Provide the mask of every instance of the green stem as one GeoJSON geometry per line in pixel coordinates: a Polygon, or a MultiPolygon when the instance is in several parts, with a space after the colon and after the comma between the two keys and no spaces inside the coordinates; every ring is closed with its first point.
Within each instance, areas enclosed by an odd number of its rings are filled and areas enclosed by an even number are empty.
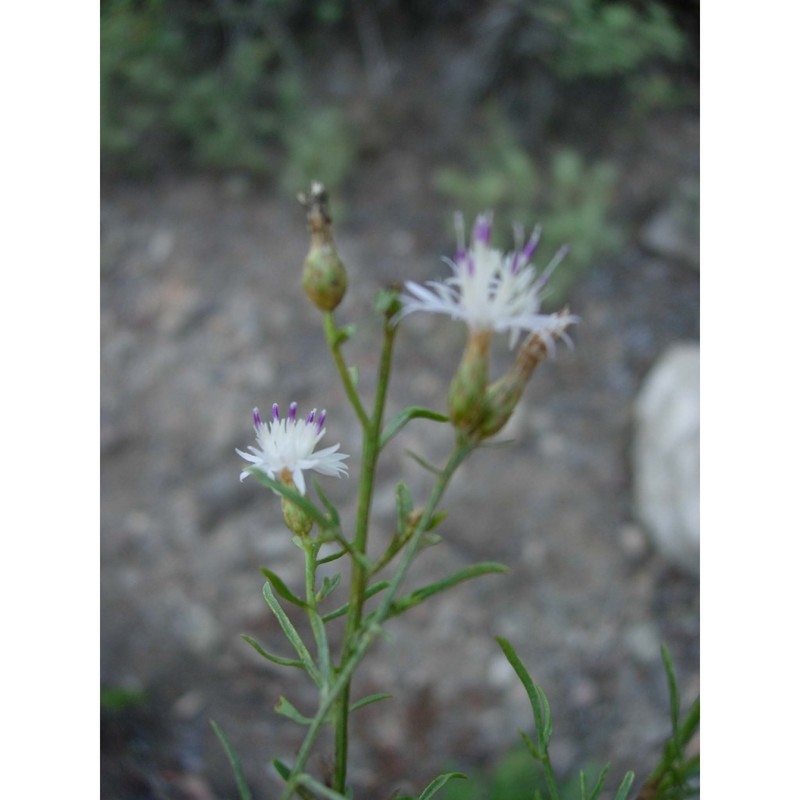
{"type": "Polygon", "coordinates": [[[316,581],[317,557],[321,544],[308,540],[305,544],[305,556],[306,600],[309,618],[316,645],[318,662],[324,689],[326,690],[330,682],[331,673],[330,660],[330,651],[324,624],[318,609],[318,605],[316,597],[316,581]]]}
{"type": "Polygon", "coordinates": [[[368,616],[368,626],[363,626],[347,656],[343,660],[336,677],[326,695],[321,697],[321,702],[300,748],[280,800],[290,800],[329,712],[337,701],[341,709],[341,698],[349,687],[352,676],[372,643],[380,632],[382,623],[390,616],[392,605],[413,561],[423,535],[435,512],[439,502],[457,468],[476,446],[464,438],[459,440],[446,465],[439,475],[422,515],[411,537],[394,576],[378,609],[368,616]]]}
{"type": "Polygon", "coordinates": [[[346,394],[363,428],[367,431],[370,421],[364,409],[340,349],[339,333],[335,323],[333,312],[328,311],[324,315],[324,330],[332,355],[335,364],[337,368],[346,394]]]}
{"type": "MultiPolygon", "coordinates": [[[[366,556],[370,516],[383,419],[390,374],[393,348],[396,329],[387,319],[384,324],[384,333],[373,414],[364,430],[360,484],[356,524],[352,548],[359,556],[366,556]]],[[[343,646],[342,661],[346,660],[355,635],[361,623],[367,582],[369,571],[362,558],[353,558],[348,614],[343,646]]],[[[333,789],[344,793],[346,781],[350,694],[350,683],[349,678],[343,687],[335,723],[335,756],[333,789]]]]}

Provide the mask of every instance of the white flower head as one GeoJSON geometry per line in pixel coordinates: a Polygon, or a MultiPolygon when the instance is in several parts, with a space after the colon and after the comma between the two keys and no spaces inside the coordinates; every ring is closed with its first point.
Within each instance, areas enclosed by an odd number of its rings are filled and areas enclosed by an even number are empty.
{"type": "Polygon", "coordinates": [[[471,246],[466,249],[463,215],[456,215],[456,224],[458,247],[453,260],[445,259],[452,269],[452,275],[443,281],[428,281],[423,285],[413,282],[405,282],[406,293],[401,296],[404,307],[401,316],[416,311],[448,314],[454,319],[462,320],[474,331],[509,332],[511,348],[515,345],[522,331],[537,333],[547,342],[566,337],[564,328],[578,320],[574,315],[540,314],[542,290],[553,271],[566,255],[568,248],[563,246],[544,270],[538,273],[531,260],[539,242],[541,231],[538,226],[526,243],[522,227],[515,227],[516,248],[508,255],[490,247],[492,217],[488,212],[478,216],[474,226],[471,246]]]}
{"type": "Polygon", "coordinates": [[[241,457],[252,464],[241,473],[240,480],[244,480],[252,468],[258,469],[275,481],[291,477],[299,493],[304,496],[306,487],[303,471],[311,469],[325,475],[340,477],[347,474],[347,466],[341,462],[350,456],[338,452],[340,445],[336,444],[314,453],[314,449],[325,433],[324,423],[326,414],[324,409],[317,418],[317,409],[313,410],[305,420],[297,417],[297,404],[293,402],[290,406],[288,417],[281,419],[277,402],[272,407],[272,420],[262,421],[257,407],[252,411],[257,447],[248,446],[249,453],[235,450],[241,457]]]}

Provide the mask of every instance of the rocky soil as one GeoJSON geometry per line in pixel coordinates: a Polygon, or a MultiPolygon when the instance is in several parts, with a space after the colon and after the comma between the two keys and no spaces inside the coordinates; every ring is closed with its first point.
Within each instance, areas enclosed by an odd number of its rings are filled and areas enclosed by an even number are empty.
{"type": "MultiPolygon", "coordinates": [[[[102,206],[102,676],[105,687],[143,691],[143,701],[103,719],[103,796],[107,798],[233,798],[236,786],[208,719],[219,722],[239,754],[256,798],[276,796],[271,758],[291,758],[301,731],[271,711],[282,693],[303,711],[311,709],[308,681],[259,659],[239,637],[248,632],[276,652],[286,647],[262,599],[259,566],[267,565],[294,586],[302,580],[302,564],[282,525],[278,502],[252,480],[240,484],[237,448],[250,443],[250,408],[297,400],[301,409],[328,408],[328,442],[340,441],[355,475],[359,466],[358,429],[327,355],[318,314],[302,294],[298,273],[307,245],[302,209],[291,196],[234,179],[196,177],[105,187],[102,206]]],[[[504,437],[515,444],[477,452],[458,475],[447,496],[442,543],[420,556],[411,584],[432,581],[477,560],[502,560],[511,572],[466,584],[396,620],[359,675],[354,695],[389,690],[394,698],[358,712],[354,726],[352,779],[359,797],[389,797],[394,790],[419,790],[440,770],[491,766],[532,725],[528,701],[492,637],[508,637],[550,698],[556,723],[552,758],[562,774],[588,762],[612,760],[611,780],[630,768],[643,778],[654,763],[668,729],[667,697],[659,646],[670,647],[687,703],[699,690],[699,597],[697,580],[657,556],[631,514],[631,406],[646,372],[671,343],[699,338],[699,272],[685,264],[684,247],[645,249],[634,234],[620,254],[596,265],[572,293],[571,308],[582,317],[574,351],[563,348],[538,371],[504,437]]],[[[369,396],[376,364],[378,324],[370,309],[375,291],[390,281],[441,276],[454,243],[441,221],[448,216],[428,184],[429,163],[409,146],[372,161],[352,184],[338,242],[352,282],[338,319],[360,323],[346,356],[361,369],[361,387],[369,396]]],[[[662,120],[633,150],[619,150],[624,212],[634,227],[664,206],[679,179],[697,174],[698,124],[684,114],[662,120]]],[[[441,408],[463,344],[463,329],[446,319],[413,314],[401,326],[388,413],[412,403],[441,408]]],[[[402,477],[420,500],[431,478],[404,451],[412,450],[435,462],[447,455],[451,434],[445,425],[417,421],[387,450],[375,504],[375,550],[391,531],[395,482],[402,477]]],[[[357,483],[354,477],[324,485],[352,522],[357,483]]],[[[498,342],[496,368],[509,356],[498,342]]]]}

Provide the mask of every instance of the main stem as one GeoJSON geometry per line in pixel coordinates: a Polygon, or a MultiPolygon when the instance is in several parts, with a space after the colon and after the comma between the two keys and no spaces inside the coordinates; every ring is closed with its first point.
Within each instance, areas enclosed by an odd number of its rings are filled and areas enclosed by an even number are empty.
{"type": "MultiPolygon", "coordinates": [[[[287,800],[291,797],[311,753],[313,746],[330,711],[338,700],[341,709],[341,697],[350,684],[351,678],[392,609],[392,605],[414,559],[423,535],[430,524],[439,502],[456,470],[474,448],[474,443],[460,438],[445,467],[441,472],[427,503],[424,511],[404,551],[397,569],[379,607],[370,615],[371,623],[356,636],[349,652],[343,659],[335,679],[320,704],[299,751],[281,798],[287,800]]],[[[344,788],[334,787],[337,792],[344,793],[344,788]]]]}
{"type": "MultiPolygon", "coordinates": [[[[377,462],[380,450],[379,444],[390,374],[395,328],[387,318],[384,323],[384,333],[373,414],[364,427],[357,519],[352,547],[357,554],[366,555],[370,516],[377,462]]],[[[346,661],[354,645],[354,639],[362,619],[367,579],[367,570],[362,560],[352,558],[352,567],[348,614],[342,652],[342,664],[346,661]]],[[[344,684],[340,697],[335,722],[334,790],[344,793],[346,783],[350,695],[350,677],[344,684]]]]}

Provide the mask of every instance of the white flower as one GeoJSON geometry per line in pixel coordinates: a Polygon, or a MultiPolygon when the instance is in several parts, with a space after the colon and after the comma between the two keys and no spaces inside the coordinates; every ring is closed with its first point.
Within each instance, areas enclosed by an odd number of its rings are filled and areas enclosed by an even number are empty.
{"type": "Polygon", "coordinates": [[[516,249],[508,255],[490,247],[491,215],[487,213],[477,217],[471,246],[467,251],[465,244],[463,216],[456,215],[458,247],[454,260],[446,259],[454,273],[443,281],[428,281],[423,285],[413,282],[405,282],[406,293],[401,296],[404,307],[401,316],[416,311],[448,314],[454,319],[462,320],[474,331],[510,332],[510,347],[515,345],[522,331],[537,333],[550,345],[555,338],[566,338],[565,327],[578,319],[573,315],[539,314],[543,286],[566,254],[567,248],[563,246],[540,275],[530,261],[540,239],[540,228],[536,228],[526,244],[522,228],[515,228],[516,249]]]}
{"type": "Polygon", "coordinates": [[[272,419],[263,423],[257,408],[253,410],[253,417],[257,447],[249,446],[250,453],[235,450],[243,458],[252,464],[241,473],[240,480],[244,480],[252,468],[258,469],[274,480],[286,480],[290,475],[300,495],[304,495],[306,487],[303,470],[312,469],[324,475],[335,476],[347,475],[347,466],[341,462],[350,456],[339,452],[339,443],[314,453],[315,447],[325,434],[324,423],[326,413],[324,409],[315,422],[316,408],[311,412],[306,420],[297,419],[297,404],[292,402],[287,418],[281,419],[277,403],[272,406],[272,419]]]}

